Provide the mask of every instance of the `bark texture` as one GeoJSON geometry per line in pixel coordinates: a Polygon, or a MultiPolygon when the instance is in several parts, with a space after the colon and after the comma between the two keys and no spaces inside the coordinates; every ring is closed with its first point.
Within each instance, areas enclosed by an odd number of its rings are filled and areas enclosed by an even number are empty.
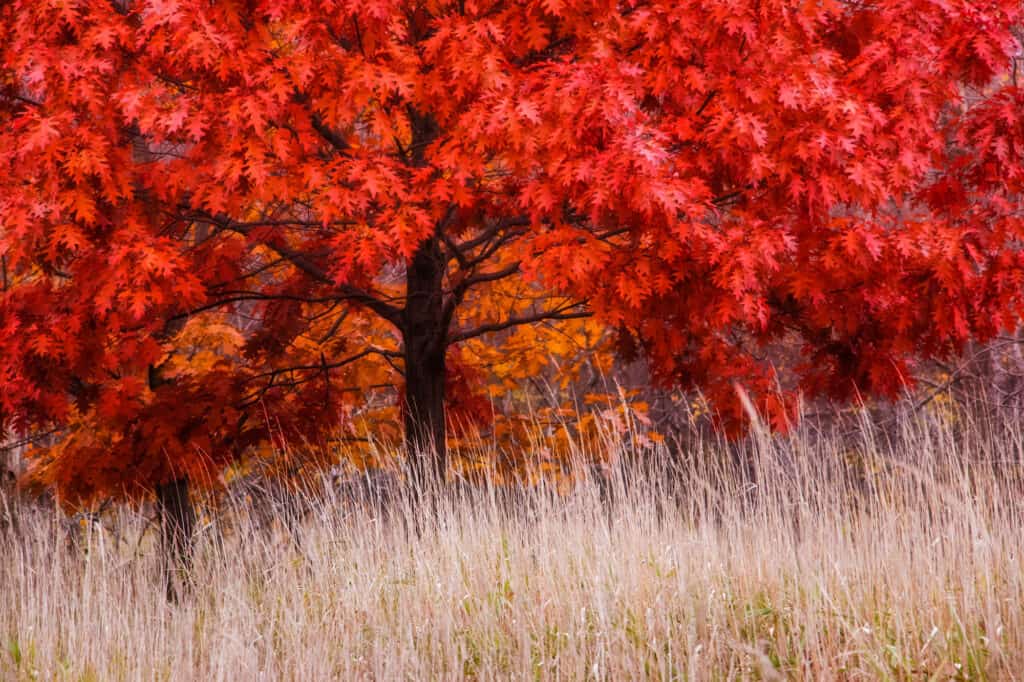
{"type": "Polygon", "coordinates": [[[156,499],[161,522],[161,539],[167,570],[167,592],[169,600],[176,600],[179,589],[187,589],[190,582],[193,558],[193,538],[196,520],[195,513],[191,501],[188,478],[183,478],[157,486],[156,499]]]}
{"type": "Polygon", "coordinates": [[[406,448],[414,484],[421,490],[444,482],[447,464],[445,421],[445,398],[447,326],[444,314],[443,286],[444,258],[436,238],[424,242],[413,257],[407,272],[407,299],[402,321],[406,390],[404,419],[406,448]]]}

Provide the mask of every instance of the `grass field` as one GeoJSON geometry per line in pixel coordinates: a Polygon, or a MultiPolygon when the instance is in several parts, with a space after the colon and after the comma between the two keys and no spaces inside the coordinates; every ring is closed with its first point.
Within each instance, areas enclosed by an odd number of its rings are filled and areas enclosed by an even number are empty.
{"type": "Polygon", "coordinates": [[[621,458],[607,481],[582,480],[568,493],[539,488],[519,494],[487,487],[442,494],[432,515],[395,502],[386,513],[330,491],[304,499],[308,512],[291,530],[244,505],[207,517],[198,539],[193,589],[173,603],[166,599],[164,574],[141,511],[122,510],[83,530],[78,544],[69,544],[66,528],[48,511],[24,509],[0,542],[0,680],[510,679],[1012,679],[1024,672],[1024,576],[1020,552],[1024,538],[1024,434],[1016,422],[991,424],[918,415],[899,419],[884,431],[869,425],[821,431],[809,423],[788,437],[756,437],[731,449],[714,439],[690,443],[682,455],[621,458]]]}

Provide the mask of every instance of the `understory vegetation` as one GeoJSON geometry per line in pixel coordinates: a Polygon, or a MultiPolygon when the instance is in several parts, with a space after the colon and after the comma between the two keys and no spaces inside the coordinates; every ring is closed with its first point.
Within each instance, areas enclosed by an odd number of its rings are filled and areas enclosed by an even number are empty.
{"type": "Polygon", "coordinates": [[[604,439],[610,466],[593,466],[594,453],[579,447],[572,470],[529,486],[461,482],[439,491],[407,496],[385,474],[344,481],[326,476],[295,490],[261,487],[231,489],[200,504],[195,563],[189,576],[166,574],[147,504],[69,521],[48,508],[7,501],[0,543],[0,679],[20,680],[495,679],[830,679],[1007,679],[1024,669],[1024,580],[1019,553],[1024,539],[1024,433],[1017,420],[974,417],[928,407],[879,424],[864,413],[852,423],[807,418],[789,435],[754,434],[735,444],[712,436],[635,451],[620,434],[604,439]]]}

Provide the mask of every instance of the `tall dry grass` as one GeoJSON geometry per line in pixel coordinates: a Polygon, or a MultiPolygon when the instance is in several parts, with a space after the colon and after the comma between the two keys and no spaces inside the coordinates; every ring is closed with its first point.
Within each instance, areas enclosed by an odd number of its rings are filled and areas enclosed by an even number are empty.
{"type": "MultiPolygon", "coordinates": [[[[143,513],[124,509],[85,529],[76,545],[52,512],[21,510],[17,531],[6,531],[0,545],[0,678],[14,680],[537,679],[1010,679],[1024,671],[1024,579],[1020,555],[1024,530],[1024,432],[1018,423],[953,420],[917,414],[880,429],[865,421],[851,429],[820,429],[810,422],[787,437],[756,436],[737,446],[709,438],[690,443],[678,453],[621,454],[607,481],[588,478],[561,495],[544,486],[514,493],[502,487],[464,487],[441,494],[431,515],[400,499],[385,505],[364,504],[330,486],[296,505],[246,504],[206,517],[198,542],[193,589],[174,603],[166,600],[162,567],[143,513]],[[267,509],[286,515],[291,523],[267,523],[267,509]]],[[[605,447],[623,449],[611,436],[605,447]]]]}

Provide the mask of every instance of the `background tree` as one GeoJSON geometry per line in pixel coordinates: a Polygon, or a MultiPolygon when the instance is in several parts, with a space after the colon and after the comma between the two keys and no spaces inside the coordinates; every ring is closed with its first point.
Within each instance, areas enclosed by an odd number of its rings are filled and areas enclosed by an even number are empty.
{"type": "Polygon", "coordinates": [[[38,461],[70,500],[211,476],[249,445],[269,439],[268,419],[313,433],[337,430],[338,418],[392,370],[401,376],[404,431],[417,481],[444,476],[448,388],[464,386],[468,365],[450,366],[451,349],[514,327],[595,316],[617,332],[622,355],[644,353],[660,381],[705,389],[727,417],[736,412],[733,384],[740,381],[777,425],[787,414],[762,351],[779,340],[801,339],[800,388],[836,396],[900,391],[915,359],[947,354],[1016,322],[1020,308],[1021,92],[1014,79],[1020,2],[887,0],[871,3],[712,0],[260,1],[24,2],[0,8],[0,256],[3,260],[0,354],[0,424],[22,430],[53,424],[68,427],[38,461]],[[513,280],[537,294],[509,306],[466,306],[475,297],[513,280]]]}

